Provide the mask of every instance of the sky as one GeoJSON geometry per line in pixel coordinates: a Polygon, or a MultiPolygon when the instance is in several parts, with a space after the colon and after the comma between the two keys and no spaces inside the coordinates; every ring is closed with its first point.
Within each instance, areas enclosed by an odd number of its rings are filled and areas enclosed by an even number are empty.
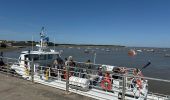
{"type": "Polygon", "coordinates": [[[32,36],[35,41],[38,41],[40,31],[42,26],[44,26],[48,35],[53,42],[55,38],[55,43],[64,43],[87,44],[100,44],[117,45],[151,47],[170,47],[170,0],[0,0],[0,40],[4,39],[9,40],[32,40],[32,36]]]}

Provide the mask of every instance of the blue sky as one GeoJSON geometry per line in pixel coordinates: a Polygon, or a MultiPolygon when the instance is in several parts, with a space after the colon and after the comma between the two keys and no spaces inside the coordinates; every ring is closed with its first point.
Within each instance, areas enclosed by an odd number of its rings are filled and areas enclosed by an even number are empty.
{"type": "Polygon", "coordinates": [[[47,30],[47,32],[52,41],[55,37],[56,42],[61,43],[66,43],[89,44],[114,44],[130,46],[165,47],[170,47],[170,0],[0,0],[0,39],[15,40],[31,40],[32,36],[33,36],[35,40],[39,40],[39,33],[43,25],[47,30]]]}

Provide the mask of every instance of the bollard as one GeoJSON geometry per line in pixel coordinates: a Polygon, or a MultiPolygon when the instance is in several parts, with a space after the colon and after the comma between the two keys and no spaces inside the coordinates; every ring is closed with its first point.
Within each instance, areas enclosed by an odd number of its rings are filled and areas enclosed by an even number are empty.
{"type": "Polygon", "coordinates": [[[69,66],[66,66],[66,75],[67,73],[66,82],[66,92],[68,95],[69,91],[69,66]]]}
{"type": "Polygon", "coordinates": [[[29,69],[27,68],[25,68],[25,76],[29,76],[29,69]]]}
{"type": "Polygon", "coordinates": [[[46,69],[45,74],[45,80],[48,80],[49,78],[49,69],[50,68],[46,69]]]}
{"type": "Polygon", "coordinates": [[[122,95],[121,100],[125,100],[125,96],[126,88],[126,75],[125,75],[121,78],[123,78],[123,82],[122,87],[123,85],[122,90],[122,95]]]}

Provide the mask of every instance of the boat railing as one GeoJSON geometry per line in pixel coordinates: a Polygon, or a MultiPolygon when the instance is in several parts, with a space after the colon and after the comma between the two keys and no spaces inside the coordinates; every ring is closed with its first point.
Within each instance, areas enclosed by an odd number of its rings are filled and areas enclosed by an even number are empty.
{"type": "MultiPolygon", "coordinates": [[[[112,98],[127,100],[132,100],[128,98],[135,98],[133,99],[140,98],[138,97],[140,96],[131,94],[132,93],[133,93],[131,89],[132,79],[139,79],[149,87],[153,86],[152,85],[152,81],[158,82],[158,85],[156,87],[158,91],[149,92],[147,90],[147,100],[168,100],[170,97],[169,95],[170,93],[168,90],[166,94],[167,95],[160,93],[159,89],[161,89],[165,88],[164,90],[168,89],[168,87],[170,87],[170,80],[140,76],[136,76],[132,74],[123,74],[111,72],[107,72],[103,70],[99,71],[98,67],[102,65],[100,64],[89,64],[81,62],[82,63],[76,63],[76,65],[74,66],[65,66],[64,64],[60,65],[53,65],[42,66],[36,63],[34,63],[33,59],[32,61],[24,60],[26,62],[30,62],[30,69],[24,68],[26,69],[22,70],[24,74],[23,76],[19,75],[16,71],[11,69],[11,67],[13,64],[25,66],[18,62],[18,59],[5,57],[0,57],[5,63],[5,65],[1,66],[0,67],[0,73],[7,73],[10,75],[26,79],[27,80],[31,80],[32,82],[36,82],[64,90],[67,92],[72,92],[87,96],[98,99],[103,100],[116,100],[112,98]],[[162,87],[159,83],[159,82],[164,83],[165,83],[167,87],[162,87]],[[107,80],[105,85],[103,81],[104,79],[108,79],[107,80]],[[105,74],[109,74],[109,78],[107,75],[105,74]],[[102,75],[98,75],[100,74],[101,71],[102,75]],[[79,79],[80,81],[75,81],[79,79]],[[97,68],[92,68],[92,67],[96,67],[97,68]],[[154,92],[158,92],[159,93],[154,93],[154,92]]],[[[129,70],[133,70],[133,68],[129,68],[129,70]]],[[[144,95],[142,98],[145,99],[144,95]]],[[[150,87],[149,90],[150,91],[150,87]]]]}

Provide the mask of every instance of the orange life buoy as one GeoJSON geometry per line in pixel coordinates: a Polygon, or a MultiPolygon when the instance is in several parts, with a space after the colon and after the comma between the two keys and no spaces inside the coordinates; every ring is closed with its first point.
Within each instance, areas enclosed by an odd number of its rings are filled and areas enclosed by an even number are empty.
{"type": "Polygon", "coordinates": [[[112,85],[110,79],[108,78],[106,78],[101,81],[101,85],[102,89],[107,90],[111,90],[112,89],[112,85]]]}

